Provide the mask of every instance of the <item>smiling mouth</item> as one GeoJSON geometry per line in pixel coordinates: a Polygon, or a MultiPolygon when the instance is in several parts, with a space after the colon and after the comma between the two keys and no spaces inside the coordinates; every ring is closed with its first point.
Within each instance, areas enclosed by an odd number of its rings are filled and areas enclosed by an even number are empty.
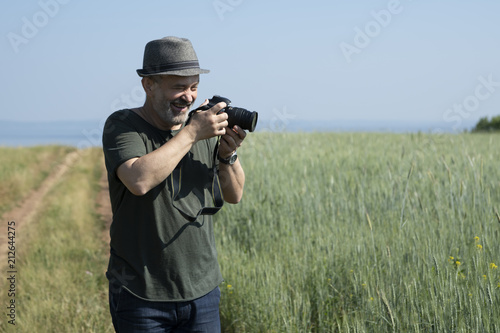
{"type": "Polygon", "coordinates": [[[191,105],[192,104],[182,103],[171,103],[171,106],[173,106],[175,111],[179,112],[186,111],[188,110],[191,105]]]}

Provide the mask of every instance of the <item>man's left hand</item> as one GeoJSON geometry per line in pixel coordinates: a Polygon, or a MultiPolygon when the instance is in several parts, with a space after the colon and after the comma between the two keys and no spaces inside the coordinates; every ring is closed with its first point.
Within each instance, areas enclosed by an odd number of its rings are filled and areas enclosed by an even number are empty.
{"type": "Polygon", "coordinates": [[[246,132],[242,128],[236,125],[232,128],[226,127],[226,134],[222,136],[220,140],[219,151],[219,157],[226,159],[230,157],[241,145],[246,136],[246,132]]]}

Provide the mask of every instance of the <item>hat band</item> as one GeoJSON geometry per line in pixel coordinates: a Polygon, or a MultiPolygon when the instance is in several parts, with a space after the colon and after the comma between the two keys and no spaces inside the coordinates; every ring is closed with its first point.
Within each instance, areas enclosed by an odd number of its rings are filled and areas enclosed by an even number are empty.
{"type": "Polygon", "coordinates": [[[147,66],[142,71],[150,73],[155,72],[159,73],[162,72],[166,72],[170,71],[187,69],[194,68],[199,68],[199,62],[195,60],[191,61],[186,61],[178,62],[162,65],[147,66]]]}

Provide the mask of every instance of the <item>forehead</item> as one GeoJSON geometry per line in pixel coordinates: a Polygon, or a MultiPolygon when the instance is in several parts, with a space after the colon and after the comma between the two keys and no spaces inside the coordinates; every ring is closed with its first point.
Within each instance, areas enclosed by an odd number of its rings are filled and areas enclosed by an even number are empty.
{"type": "Polygon", "coordinates": [[[164,75],[166,76],[162,76],[162,81],[170,86],[189,86],[200,83],[199,82],[199,75],[189,76],[164,75]]]}

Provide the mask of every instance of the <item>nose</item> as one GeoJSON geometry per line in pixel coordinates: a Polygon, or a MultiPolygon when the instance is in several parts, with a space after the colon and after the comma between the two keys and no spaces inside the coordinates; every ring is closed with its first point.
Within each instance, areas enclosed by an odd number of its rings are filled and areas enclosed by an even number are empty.
{"type": "Polygon", "coordinates": [[[186,102],[190,104],[193,103],[196,98],[196,93],[189,90],[185,90],[181,97],[181,99],[182,99],[186,102]]]}

